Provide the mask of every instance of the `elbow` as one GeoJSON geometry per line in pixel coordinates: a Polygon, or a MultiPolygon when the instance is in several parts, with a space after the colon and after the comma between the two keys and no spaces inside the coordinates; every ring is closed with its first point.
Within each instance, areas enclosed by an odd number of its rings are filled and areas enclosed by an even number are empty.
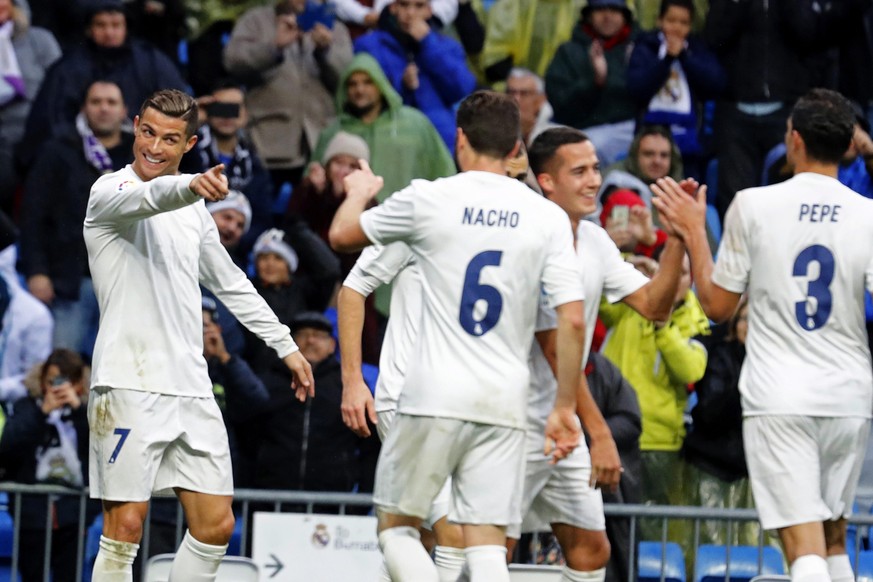
{"type": "Polygon", "coordinates": [[[341,228],[333,224],[329,230],[328,237],[331,248],[335,251],[345,253],[355,251],[351,244],[347,233],[341,228]]]}

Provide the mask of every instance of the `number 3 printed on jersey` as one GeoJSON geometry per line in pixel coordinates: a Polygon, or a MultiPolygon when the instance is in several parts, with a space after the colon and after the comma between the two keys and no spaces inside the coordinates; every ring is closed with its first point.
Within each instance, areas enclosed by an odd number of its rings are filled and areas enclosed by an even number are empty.
{"type": "Polygon", "coordinates": [[[828,248],[821,245],[812,245],[801,251],[794,262],[793,271],[793,276],[808,278],[816,273],[810,269],[813,262],[818,265],[818,272],[816,277],[807,280],[806,300],[795,303],[795,315],[798,322],[804,330],[811,331],[821,328],[827,323],[832,307],[832,296],[830,287],[835,271],[835,263],[833,254],[828,248]]]}
{"type": "Polygon", "coordinates": [[[474,336],[482,336],[496,325],[500,316],[502,309],[503,300],[497,288],[480,282],[481,273],[485,267],[499,266],[502,258],[502,251],[490,250],[475,255],[467,266],[462,293],[459,317],[460,324],[465,331],[474,336]]]}

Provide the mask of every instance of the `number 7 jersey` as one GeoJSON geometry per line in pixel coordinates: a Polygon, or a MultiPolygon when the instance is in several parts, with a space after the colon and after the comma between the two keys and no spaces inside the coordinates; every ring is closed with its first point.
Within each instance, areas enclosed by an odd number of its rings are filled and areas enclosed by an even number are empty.
{"type": "Polygon", "coordinates": [[[541,292],[543,288],[554,306],[585,299],[574,253],[571,225],[565,213],[556,205],[538,195],[516,180],[488,172],[466,172],[432,182],[418,180],[361,216],[361,226],[370,240],[384,245],[401,239],[414,251],[421,272],[423,304],[420,332],[410,359],[398,411],[408,414],[451,418],[522,429],[526,420],[526,396],[529,374],[527,362],[541,292]]]}
{"type": "Polygon", "coordinates": [[[864,291],[873,289],[873,203],[828,176],[812,173],[801,173],[782,184],[739,191],[728,211],[713,280],[721,288],[738,293],[748,291],[749,305],[747,353],[739,381],[744,415],[870,416],[873,409],[873,377],[865,324],[864,291]]]}

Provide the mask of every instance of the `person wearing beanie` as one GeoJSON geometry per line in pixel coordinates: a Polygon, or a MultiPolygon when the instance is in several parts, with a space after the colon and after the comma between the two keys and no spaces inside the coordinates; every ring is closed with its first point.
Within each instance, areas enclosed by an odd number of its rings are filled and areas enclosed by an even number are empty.
{"type": "MultiPolygon", "coordinates": [[[[370,161],[370,149],[366,141],[359,136],[345,131],[339,131],[331,138],[319,159],[320,164],[313,164],[309,174],[291,198],[286,215],[288,220],[302,219],[327,243],[328,231],[336,210],[345,198],[344,178],[359,167],[359,160],[370,161]]],[[[356,260],[358,254],[350,255],[339,255],[342,277],[350,271],[356,260]]],[[[287,223],[284,228],[288,230],[287,223]]]]}
{"type": "Polygon", "coordinates": [[[633,45],[636,30],[626,0],[590,0],[585,7],[570,40],[559,47],[545,74],[546,93],[554,110],[553,122],[584,130],[595,146],[602,165],[609,165],[627,151],[633,139],[637,105],[628,92],[626,83],[627,57],[633,45]]]}
{"type": "Polygon", "coordinates": [[[241,192],[237,190],[230,190],[228,196],[223,200],[207,203],[206,206],[215,221],[218,230],[221,243],[233,257],[232,252],[237,246],[242,238],[250,229],[252,220],[252,209],[248,198],[241,192]]]}
{"type": "Polygon", "coordinates": [[[261,281],[269,285],[275,285],[290,284],[292,276],[297,269],[299,262],[296,252],[283,240],[285,233],[278,229],[270,229],[261,235],[255,243],[254,251],[257,273],[261,281]]]}

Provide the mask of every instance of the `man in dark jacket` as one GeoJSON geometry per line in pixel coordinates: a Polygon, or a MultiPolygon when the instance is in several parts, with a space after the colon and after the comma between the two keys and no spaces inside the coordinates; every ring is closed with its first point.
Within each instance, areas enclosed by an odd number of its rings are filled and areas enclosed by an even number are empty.
{"type": "Polygon", "coordinates": [[[341,369],[335,354],[336,345],[331,322],[319,312],[308,311],[299,314],[290,323],[292,334],[304,357],[311,363],[319,391],[318,397],[302,403],[292,398],[256,421],[262,426],[265,437],[260,446],[256,470],[256,485],[260,488],[350,492],[357,485],[359,491],[371,491],[378,449],[375,433],[366,439],[361,439],[345,426],[341,413],[342,390],[341,369]]]}
{"type": "Polygon", "coordinates": [[[133,138],[122,93],[118,85],[107,81],[96,81],[89,86],[79,114],[74,125],[68,125],[42,150],[25,182],[22,211],[21,268],[26,278],[29,291],[52,309],[55,320],[54,345],[91,354],[99,314],[91,282],[82,228],[91,186],[103,174],[121,169],[132,160],[133,138]]]}
{"type": "Polygon", "coordinates": [[[185,82],[173,62],[158,49],[143,41],[128,37],[123,1],[119,0],[93,0],[88,4],[86,42],[64,54],[48,71],[28,117],[26,132],[17,152],[19,166],[28,168],[43,145],[60,128],[74,121],[88,86],[94,81],[100,79],[111,80],[119,86],[127,103],[140,104],[155,91],[161,89],[185,89],[185,82]]]}

